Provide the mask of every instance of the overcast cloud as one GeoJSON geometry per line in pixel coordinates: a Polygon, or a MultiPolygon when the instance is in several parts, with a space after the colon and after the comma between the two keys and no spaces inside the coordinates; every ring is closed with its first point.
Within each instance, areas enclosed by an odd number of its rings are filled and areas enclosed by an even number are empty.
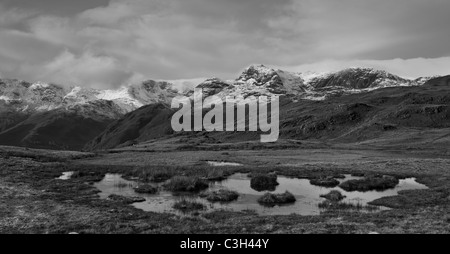
{"type": "Polygon", "coordinates": [[[242,69],[251,64],[264,64],[296,71],[315,70],[326,71],[355,66],[366,66],[387,70],[406,77],[413,77],[450,74],[450,33],[448,32],[450,1],[442,0],[284,0],[97,0],[71,1],[67,0],[0,0],[0,76],[35,81],[42,81],[102,88],[116,87],[122,84],[147,79],[182,80],[177,83],[186,85],[186,80],[215,76],[226,79],[235,78],[242,69]]]}

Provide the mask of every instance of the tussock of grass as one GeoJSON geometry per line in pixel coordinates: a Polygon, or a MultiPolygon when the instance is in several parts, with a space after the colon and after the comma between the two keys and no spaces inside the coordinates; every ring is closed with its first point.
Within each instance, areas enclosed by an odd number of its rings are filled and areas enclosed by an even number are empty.
{"type": "Polygon", "coordinates": [[[251,180],[250,185],[251,183],[251,188],[257,191],[274,191],[279,184],[277,181],[277,175],[275,174],[257,174],[251,176],[251,180]]]}
{"type": "Polygon", "coordinates": [[[174,173],[170,172],[158,172],[156,173],[155,173],[148,178],[148,180],[154,182],[158,183],[167,181],[168,180],[174,176],[174,173]]]}
{"type": "Polygon", "coordinates": [[[158,192],[158,188],[155,187],[151,185],[140,185],[136,187],[135,186],[134,190],[136,193],[145,194],[154,194],[158,192]]]}
{"type": "Polygon", "coordinates": [[[105,174],[104,173],[96,172],[78,171],[76,171],[72,174],[71,179],[83,179],[83,181],[90,182],[98,182],[102,180],[105,176],[105,174]]]}
{"type": "Polygon", "coordinates": [[[194,177],[181,176],[177,176],[168,181],[164,186],[167,190],[177,192],[197,192],[208,188],[209,186],[208,182],[202,179],[194,177]]]}
{"type": "Polygon", "coordinates": [[[322,197],[328,200],[333,202],[337,202],[342,201],[345,197],[342,193],[336,190],[334,190],[325,195],[321,195],[320,197],[322,197]]]}
{"type": "Polygon", "coordinates": [[[287,204],[296,202],[296,199],[294,195],[289,192],[286,191],[286,192],[282,194],[278,194],[266,193],[265,195],[258,199],[258,203],[265,205],[268,205],[287,204]]]}
{"type": "Polygon", "coordinates": [[[200,194],[200,197],[206,198],[208,201],[213,202],[230,202],[235,200],[238,199],[239,195],[240,194],[234,191],[223,189],[219,189],[221,190],[211,191],[205,192],[200,194]]]}
{"type": "Polygon", "coordinates": [[[184,200],[184,199],[180,201],[177,201],[173,206],[174,209],[179,210],[183,212],[190,212],[202,210],[206,209],[206,207],[204,204],[193,201],[184,200]]]}
{"type": "Polygon", "coordinates": [[[399,184],[399,180],[397,178],[390,176],[370,176],[360,180],[350,180],[343,183],[338,186],[348,192],[355,191],[361,191],[363,192],[376,190],[377,191],[383,191],[389,189],[395,188],[399,184]]]}
{"type": "Polygon", "coordinates": [[[317,186],[331,188],[335,187],[339,185],[339,181],[332,177],[321,177],[323,178],[319,178],[310,180],[310,184],[317,186]]]}
{"type": "Polygon", "coordinates": [[[344,179],[347,177],[345,175],[341,174],[335,174],[333,177],[333,178],[338,179],[344,179]]]}
{"type": "Polygon", "coordinates": [[[139,197],[127,197],[113,194],[108,196],[108,199],[119,202],[126,204],[129,204],[142,202],[146,201],[145,198],[139,197]]]}

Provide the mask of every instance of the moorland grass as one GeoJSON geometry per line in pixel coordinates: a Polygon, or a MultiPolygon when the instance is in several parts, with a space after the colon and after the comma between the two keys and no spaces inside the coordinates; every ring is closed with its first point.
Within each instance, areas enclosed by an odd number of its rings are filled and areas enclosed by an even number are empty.
{"type": "Polygon", "coordinates": [[[319,202],[318,208],[331,211],[336,210],[351,210],[360,211],[364,210],[367,211],[371,211],[371,212],[380,210],[380,208],[376,206],[370,205],[362,205],[361,203],[353,204],[355,203],[339,202],[334,202],[327,200],[320,203],[319,202]]]}
{"type": "Polygon", "coordinates": [[[160,183],[165,182],[176,176],[184,175],[185,176],[190,176],[194,177],[203,178],[210,181],[220,181],[225,179],[233,172],[225,169],[219,169],[214,167],[206,166],[185,166],[181,167],[175,166],[159,166],[157,167],[142,167],[133,169],[130,171],[125,172],[125,176],[133,177],[137,177],[140,181],[147,182],[151,182],[160,183]]]}
{"type": "Polygon", "coordinates": [[[130,173],[129,174],[139,178],[141,181],[148,182],[155,182],[157,183],[164,182],[170,179],[178,173],[176,169],[171,167],[149,167],[147,168],[143,168],[135,169],[130,173]]]}

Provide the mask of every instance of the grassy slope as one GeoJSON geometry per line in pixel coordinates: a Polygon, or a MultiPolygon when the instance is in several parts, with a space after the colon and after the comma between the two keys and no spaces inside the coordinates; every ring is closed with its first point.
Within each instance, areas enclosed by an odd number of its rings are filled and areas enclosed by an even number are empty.
{"type": "Polygon", "coordinates": [[[60,150],[81,150],[87,142],[91,140],[104,130],[112,120],[107,120],[99,121],[82,117],[72,113],[67,113],[56,111],[52,111],[44,113],[34,114],[15,126],[0,133],[0,145],[19,146],[60,150]]]}
{"type": "Polygon", "coordinates": [[[121,119],[114,122],[101,134],[87,144],[85,148],[89,150],[102,149],[114,147],[121,145],[130,145],[137,142],[160,137],[170,134],[172,130],[170,125],[170,121],[173,111],[163,104],[156,104],[154,105],[148,105],[126,115],[121,119]]]}

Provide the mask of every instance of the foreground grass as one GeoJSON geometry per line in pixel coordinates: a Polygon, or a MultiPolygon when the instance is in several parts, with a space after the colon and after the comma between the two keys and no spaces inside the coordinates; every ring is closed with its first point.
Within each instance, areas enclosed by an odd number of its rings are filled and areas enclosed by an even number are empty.
{"type": "MultiPolygon", "coordinates": [[[[144,212],[122,202],[98,199],[98,192],[92,185],[93,179],[101,178],[107,173],[120,173],[130,177],[141,177],[141,172],[152,169],[105,166],[86,166],[56,162],[42,162],[29,158],[9,156],[8,158],[0,157],[0,233],[68,233],[72,232],[85,233],[176,233],[366,233],[370,232],[389,233],[450,233],[450,220],[448,216],[450,209],[450,178],[447,172],[404,175],[418,177],[419,181],[427,184],[432,188],[428,190],[402,192],[400,196],[386,198],[372,202],[377,205],[391,206],[398,209],[366,214],[355,211],[331,211],[319,216],[258,216],[250,212],[228,212],[222,211],[205,214],[197,217],[181,218],[175,215],[144,212]],[[65,181],[55,179],[68,170],[80,172],[78,177],[65,181]]],[[[296,177],[317,178],[321,175],[331,175],[335,173],[352,173],[357,171],[334,168],[317,170],[304,168],[277,168],[276,171],[280,174],[296,177]]],[[[188,167],[184,168],[168,167],[177,175],[208,177],[207,168],[197,167],[188,167]]],[[[273,172],[275,168],[242,168],[230,169],[222,169],[227,174],[237,171],[254,171],[266,173],[273,172]]],[[[399,172],[389,172],[393,175],[399,172]]]]}
{"type": "Polygon", "coordinates": [[[324,209],[329,211],[333,211],[338,210],[336,211],[345,210],[346,210],[367,211],[372,212],[380,210],[381,209],[377,206],[367,205],[363,205],[359,203],[355,204],[346,202],[338,202],[326,200],[319,204],[319,208],[324,209]]]}

